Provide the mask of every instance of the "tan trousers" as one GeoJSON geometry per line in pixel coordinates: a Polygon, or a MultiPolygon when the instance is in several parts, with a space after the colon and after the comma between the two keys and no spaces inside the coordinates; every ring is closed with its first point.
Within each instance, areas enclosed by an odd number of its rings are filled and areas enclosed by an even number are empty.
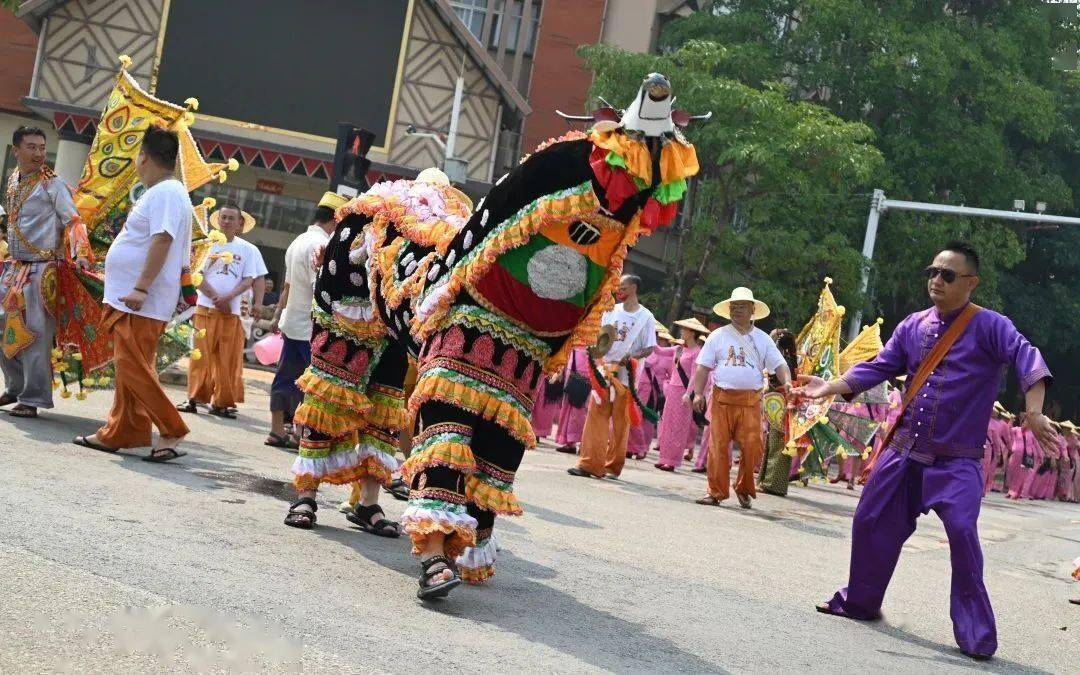
{"type": "Polygon", "coordinates": [[[615,390],[614,402],[609,395],[598,405],[591,397],[582,436],[578,469],[601,478],[606,474],[620,475],[624,465],[630,428],[628,404],[630,396],[628,388],[613,375],[609,374],[609,380],[615,390]]]}
{"type": "Polygon", "coordinates": [[[205,329],[205,337],[195,339],[195,347],[201,351],[201,359],[190,360],[188,378],[188,398],[220,408],[231,408],[243,400],[242,370],[245,339],[240,316],[198,306],[193,321],[196,332],[205,329]]]}
{"type": "Polygon", "coordinates": [[[115,372],[115,391],[113,404],[106,424],[96,432],[101,444],[114,448],[146,447],[152,444],[152,430],[155,425],[162,436],[177,438],[187,435],[189,430],[176,408],[162,389],[156,369],[157,344],[167,324],[163,322],[105,307],[104,327],[113,332],[115,372]]]}
{"type": "Polygon", "coordinates": [[[732,440],[738,443],[741,451],[739,469],[734,487],[736,494],[756,496],[755,481],[755,470],[764,453],[761,392],[756,390],[750,391],[726,390],[714,388],[712,395],[710,428],[711,432],[710,447],[707,462],[708,487],[710,496],[721,501],[729,497],[730,469],[731,460],[729,447],[732,440]]]}

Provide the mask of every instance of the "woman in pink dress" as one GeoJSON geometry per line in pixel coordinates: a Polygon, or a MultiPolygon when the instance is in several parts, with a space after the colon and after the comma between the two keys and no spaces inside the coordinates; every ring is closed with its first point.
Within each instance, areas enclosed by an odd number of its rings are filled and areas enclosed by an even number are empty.
{"type": "Polygon", "coordinates": [[[1077,434],[1077,428],[1071,421],[1064,424],[1067,431],[1066,440],[1068,450],[1070,457],[1072,469],[1072,485],[1071,494],[1069,501],[1076,502],[1080,502],[1080,438],[1077,434]]]}
{"type": "Polygon", "coordinates": [[[988,428],[983,462],[984,476],[984,496],[990,493],[994,484],[998,467],[1002,465],[1008,455],[1012,437],[1009,419],[1009,414],[999,403],[995,403],[993,415],[988,428]]]}
{"type": "Polygon", "coordinates": [[[709,335],[708,329],[695,318],[678,321],[675,325],[680,328],[680,336],[685,344],[676,354],[671,374],[664,386],[665,396],[665,405],[660,424],[659,434],[660,457],[655,467],[665,471],[673,471],[680,466],[687,451],[693,448],[699,429],[695,422],[692,409],[684,404],[682,400],[694,370],[703,339],[709,335]]]}
{"type": "Polygon", "coordinates": [[[587,415],[588,399],[590,393],[588,355],[585,347],[578,347],[572,351],[563,382],[564,394],[558,420],[558,428],[555,442],[559,444],[557,451],[569,454],[577,454],[577,444],[581,441],[582,433],[587,415]],[[584,383],[584,399],[574,400],[581,381],[584,383]]]}
{"type": "MultiPolygon", "coordinates": [[[[677,347],[672,344],[676,341],[661,324],[657,326],[657,339],[658,345],[644,361],[636,380],[636,388],[639,399],[649,407],[659,413],[662,413],[663,388],[664,384],[670,376],[677,347]]],[[[643,418],[639,426],[631,428],[627,448],[627,456],[636,459],[645,458],[657,432],[656,425],[643,418]]]]}
{"type": "Polygon", "coordinates": [[[533,430],[538,439],[550,437],[552,433],[554,423],[560,411],[562,403],[562,380],[552,383],[546,379],[542,379],[541,384],[537,391],[532,411],[531,422],[533,430]]]}
{"type": "Polygon", "coordinates": [[[1024,431],[1019,425],[1021,420],[1018,415],[1016,425],[1011,428],[1011,437],[1010,452],[1006,467],[1007,498],[1014,499],[1019,499],[1028,473],[1032,471],[1029,466],[1034,460],[1032,445],[1039,445],[1034,442],[1034,437],[1024,431]]]}

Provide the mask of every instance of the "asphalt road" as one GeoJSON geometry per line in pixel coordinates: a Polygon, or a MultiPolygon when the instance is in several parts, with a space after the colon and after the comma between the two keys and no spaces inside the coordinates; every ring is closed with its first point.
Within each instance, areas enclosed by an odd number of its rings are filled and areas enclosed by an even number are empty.
{"type": "MultiPolygon", "coordinates": [[[[109,403],[100,393],[83,402],[66,401],[37,421],[0,417],[0,471],[7,494],[0,536],[0,672],[414,672],[426,670],[481,672],[869,672],[1078,672],[1080,668],[1080,607],[1066,603],[1080,588],[1068,578],[1071,560],[1080,554],[1080,505],[1005,502],[998,494],[986,502],[980,525],[1001,646],[996,660],[975,664],[955,650],[948,613],[949,555],[942,526],[933,514],[925,518],[907,546],[887,597],[883,622],[866,624],[819,615],[812,608],[846,579],[850,522],[858,495],[828,486],[796,487],[786,499],[763,496],[751,511],[693,505],[705,484],[701,475],[658,473],[649,462],[629,462],[621,483],[574,478],[564,472],[572,460],[546,446],[528,453],[516,487],[527,514],[497,523],[502,551],[496,578],[483,588],[460,588],[445,602],[427,607],[414,598],[418,564],[408,553],[406,539],[384,540],[357,531],[333,507],[346,491],[332,486],[322,492],[319,528],[309,532],[284,527],[291,454],[264,446],[268,395],[265,374],[255,374],[238,421],[193,417],[189,456],[167,466],[141,462],[138,453],[112,456],[72,446],[72,435],[93,432],[109,403]]],[[[390,517],[399,517],[404,504],[384,499],[390,517]]]]}

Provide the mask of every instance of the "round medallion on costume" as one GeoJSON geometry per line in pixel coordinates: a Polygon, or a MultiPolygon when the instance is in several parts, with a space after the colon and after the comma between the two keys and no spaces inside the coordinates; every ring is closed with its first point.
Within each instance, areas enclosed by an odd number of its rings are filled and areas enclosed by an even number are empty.
{"type": "Polygon", "coordinates": [[[46,309],[51,314],[55,313],[55,309],[58,293],[58,274],[56,265],[48,264],[41,273],[40,286],[42,298],[46,309]]]}
{"type": "Polygon", "coordinates": [[[770,392],[763,397],[763,408],[769,423],[772,427],[782,428],[784,424],[784,419],[786,411],[786,402],[782,394],[774,392],[770,392]]]}
{"type": "Polygon", "coordinates": [[[585,289],[588,279],[588,264],[586,258],[579,252],[567,246],[555,245],[544,248],[532,256],[527,265],[528,283],[535,294],[542,298],[553,300],[564,300],[578,295],[585,289]]]}

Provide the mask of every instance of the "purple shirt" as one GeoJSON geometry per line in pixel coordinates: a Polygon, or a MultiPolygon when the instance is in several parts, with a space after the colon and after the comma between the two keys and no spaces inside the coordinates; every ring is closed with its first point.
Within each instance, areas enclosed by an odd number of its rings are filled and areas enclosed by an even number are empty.
{"type": "MultiPolygon", "coordinates": [[[[890,446],[900,452],[910,452],[913,459],[932,463],[936,456],[981,458],[994,402],[1004,370],[1012,364],[1025,392],[1040,381],[1052,377],[1038,349],[1031,345],[1006,316],[983,308],[974,317],[909,405],[894,434],[890,446]]],[[[935,307],[910,315],[899,324],[876,359],[853,366],[842,378],[852,388],[852,397],[886,380],[905,374],[912,376],[961,310],[942,317],[935,307]]]]}

